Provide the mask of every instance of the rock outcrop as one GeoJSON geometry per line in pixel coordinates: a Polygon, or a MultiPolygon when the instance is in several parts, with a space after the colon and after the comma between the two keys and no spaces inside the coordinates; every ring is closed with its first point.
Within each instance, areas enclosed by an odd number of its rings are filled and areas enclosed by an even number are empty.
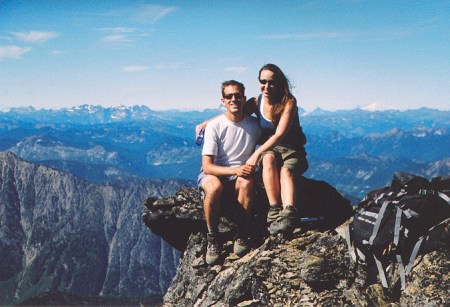
{"type": "Polygon", "coordinates": [[[418,258],[415,267],[407,279],[407,287],[402,293],[399,289],[398,275],[392,274],[393,287],[389,290],[383,289],[377,277],[377,269],[355,264],[350,260],[343,232],[352,214],[345,199],[326,183],[302,178],[301,183],[303,190],[303,216],[323,215],[326,219],[320,224],[302,224],[290,237],[270,236],[263,221],[267,208],[263,191],[258,189],[258,205],[254,219],[251,251],[241,259],[232,252],[232,240],[234,228],[233,213],[225,212],[220,225],[220,232],[226,242],[218,265],[208,266],[205,262],[206,240],[201,197],[197,189],[184,187],[173,197],[156,201],[150,198],[145,201],[146,208],[143,215],[144,222],[154,232],[163,237],[165,241],[183,252],[176,275],[164,298],[164,306],[441,306],[450,304],[450,295],[448,291],[450,284],[450,257],[448,253],[450,225],[446,225],[446,236],[439,238],[440,248],[418,258]]]}

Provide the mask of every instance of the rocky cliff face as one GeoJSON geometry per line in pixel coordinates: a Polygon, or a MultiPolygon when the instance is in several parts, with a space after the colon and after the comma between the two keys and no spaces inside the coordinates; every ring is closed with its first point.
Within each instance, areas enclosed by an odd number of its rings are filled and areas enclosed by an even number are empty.
{"type": "Polygon", "coordinates": [[[179,253],[148,229],[141,221],[142,200],[148,197],[155,199],[172,195],[180,186],[182,182],[166,179],[138,179],[116,180],[103,185],[97,185],[81,179],[73,175],[27,162],[10,153],[0,153],[0,305],[7,305],[23,301],[40,293],[60,291],[81,295],[135,296],[140,297],[163,295],[169,286],[178,264],[179,253]]]}
{"type": "Polygon", "coordinates": [[[267,207],[262,193],[258,194],[258,209],[254,217],[254,232],[252,236],[252,251],[240,259],[232,252],[233,214],[225,214],[220,226],[221,235],[226,241],[219,264],[211,267],[206,264],[204,258],[206,248],[205,225],[203,218],[201,199],[197,189],[183,187],[175,197],[161,200],[147,199],[143,219],[147,226],[183,252],[176,275],[164,298],[164,306],[441,306],[450,304],[450,295],[448,291],[450,284],[450,257],[448,251],[450,244],[450,225],[445,225],[445,231],[440,238],[440,248],[421,257],[416,261],[416,265],[407,280],[407,287],[402,293],[399,289],[398,276],[392,275],[393,285],[391,289],[384,290],[378,280],[376,268],[369,268],[362,265],[355,266],[350,260],[343,233],[351,215],[346,202],[333,188],[322,182],[303,179],[303,194],[304,213],[310,215],[325,215],[325,221],[321,224],[304,224],[295,230],[293,235],[288,237],[269,235],[263,221],[267,207]]]}

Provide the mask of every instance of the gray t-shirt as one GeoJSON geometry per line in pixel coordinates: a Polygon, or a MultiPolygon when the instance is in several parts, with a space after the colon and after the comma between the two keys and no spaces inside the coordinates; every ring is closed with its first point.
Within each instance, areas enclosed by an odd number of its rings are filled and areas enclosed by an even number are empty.
{"type": "Polygon", "coordinates": [[[260,135],[260,126],[256,118],[250,116],[245,114],[244,119],[238,123],[234,123],[227,119],[225,115],[219,117],[208,123],[205,132],[202,155],[211,155],[215,156],[214,164],[216,165],[228,167],[238,167],[244,164],[254,151],[260,135]]]}

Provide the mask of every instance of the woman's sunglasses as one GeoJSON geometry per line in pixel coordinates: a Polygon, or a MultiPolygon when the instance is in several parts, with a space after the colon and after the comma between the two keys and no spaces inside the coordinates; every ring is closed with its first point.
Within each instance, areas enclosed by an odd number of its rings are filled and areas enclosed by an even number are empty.
{"type": "Polygon", "coordinates": [[[272,86],[276,85],[276,81],[274,80],[259,79],[259,82],[263,85],[265,85],[267,83],[271,86],[272,86]]]}

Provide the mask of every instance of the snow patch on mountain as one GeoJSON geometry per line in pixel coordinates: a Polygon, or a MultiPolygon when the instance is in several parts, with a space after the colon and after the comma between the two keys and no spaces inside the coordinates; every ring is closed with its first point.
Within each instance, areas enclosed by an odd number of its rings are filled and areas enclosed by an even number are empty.
{"type": "Polygon", "coordinates": [[[374,103],[363,107],[360,107],[361,110],[369,111],[373,112],[378,111],[385,111],[389,109],[387,105],[380,101],[378,101],[374,103]]]}

